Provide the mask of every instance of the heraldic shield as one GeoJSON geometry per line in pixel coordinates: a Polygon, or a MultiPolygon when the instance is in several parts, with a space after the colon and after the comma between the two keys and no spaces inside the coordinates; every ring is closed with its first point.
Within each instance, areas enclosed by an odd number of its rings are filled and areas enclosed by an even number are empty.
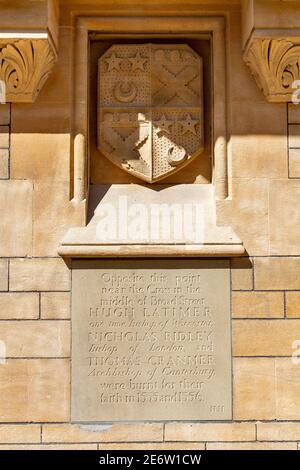
{"type": "Polygon", "coordinates": [[[183,167],[203,151],[203,82],[202,59],[186,44],[123,44],[113,46],[99,59],[98,142],[98,150],[121,168],[141,179],[150,183],[156,182],[183,167]]]}

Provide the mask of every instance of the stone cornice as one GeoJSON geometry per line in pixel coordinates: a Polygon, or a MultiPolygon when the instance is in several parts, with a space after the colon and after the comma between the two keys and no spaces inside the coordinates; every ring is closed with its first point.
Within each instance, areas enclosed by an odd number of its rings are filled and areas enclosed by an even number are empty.
{"type": "Polygon", "coordinates": [[[56,60],[56,52],[47,39],[30,39],[11,40],[8,44],[0,45],[0,80],[4,83],[5,99],[6,102],[33,102],[36,98],[51,72],[56,60]]]}

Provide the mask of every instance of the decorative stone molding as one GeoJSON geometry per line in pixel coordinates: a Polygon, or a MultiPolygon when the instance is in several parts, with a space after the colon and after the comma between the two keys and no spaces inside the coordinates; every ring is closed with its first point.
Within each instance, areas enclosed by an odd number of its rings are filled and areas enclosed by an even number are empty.
{"type": "Polygon", "coordinates": [[[286,39],[276,39],[255,38],[251,42],[244,55],[244,59],[256,81],[258,86],[262,90],[268,101],[273,102],[288,102],[292,100],[293,86],[293,82],[300,79],[300,45],[286,39]]]}
{"type": "Polygon", "coordinates": [[[6,102],[34,102],[51,72],[56,60],[56,54],[48,41],[44,39],[20,39],[22,40],[13,41],[1,47],[0,43],[0,79],[4,82],[6,90],[6,102]]]}

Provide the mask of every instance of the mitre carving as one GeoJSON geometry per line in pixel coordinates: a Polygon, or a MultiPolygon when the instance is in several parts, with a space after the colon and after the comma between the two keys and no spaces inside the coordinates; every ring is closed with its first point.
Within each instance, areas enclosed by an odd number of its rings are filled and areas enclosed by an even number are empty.
{"type": "Polygon", "coordinates": [[[47,40],[42,39],[34,40],[25,39],[13,42],[2,47],[2,49],[0,44],[0,79],[5,85],[6,93],[5,100],[8,102],[33,102],[36,98],[42,88],[48,77],[56,60],[56,55],[47,40]]]}
{"type": "Polygon", "coordinates": [[[249,67],[259,87],[270,102],[287,102],[292,101],[292,94],[294,90],[293,85],[295,81],[300,79],[300,44],[297,45],[290,41],[285,39],[261,39],[257,38],[252,40],[244,56],[244,60],[249,67]]]}
{"type": "Polygon", "coordinates": [[[143,180],[152,183],[165,177],[186,165],[203,151],[203,132],[202,59],[186,44],[123,44],[113,46],[99,59],[98,144],[98,148],[102,154],[124,170],[143,180]]]}

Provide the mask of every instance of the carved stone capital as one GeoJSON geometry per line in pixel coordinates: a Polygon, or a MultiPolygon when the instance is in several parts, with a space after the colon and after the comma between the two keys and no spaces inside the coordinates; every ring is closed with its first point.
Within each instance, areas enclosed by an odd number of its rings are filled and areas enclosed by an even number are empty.
{"type": "Polygon", "coordinates": [[[273,102],[287,102],[292,101],[292,94],[294,90],[293,84],[296,80],[300,80],[300,44],[296,44],[288,39],[275,39],[255,38],[250,43],[244,55],[244,59],[256,81],[258,86],[262,90],[268,101],[273,102]]]}
{"type": "Polygon", "coordinates": [[[33,102],[36,98],[51,72],[56,60],[56,54],[47,39],[22,39],[13,41],[7,44],[0,46],[0,79],[2,82],[2,94],[5,93],[5,102],[33,102]]]}

